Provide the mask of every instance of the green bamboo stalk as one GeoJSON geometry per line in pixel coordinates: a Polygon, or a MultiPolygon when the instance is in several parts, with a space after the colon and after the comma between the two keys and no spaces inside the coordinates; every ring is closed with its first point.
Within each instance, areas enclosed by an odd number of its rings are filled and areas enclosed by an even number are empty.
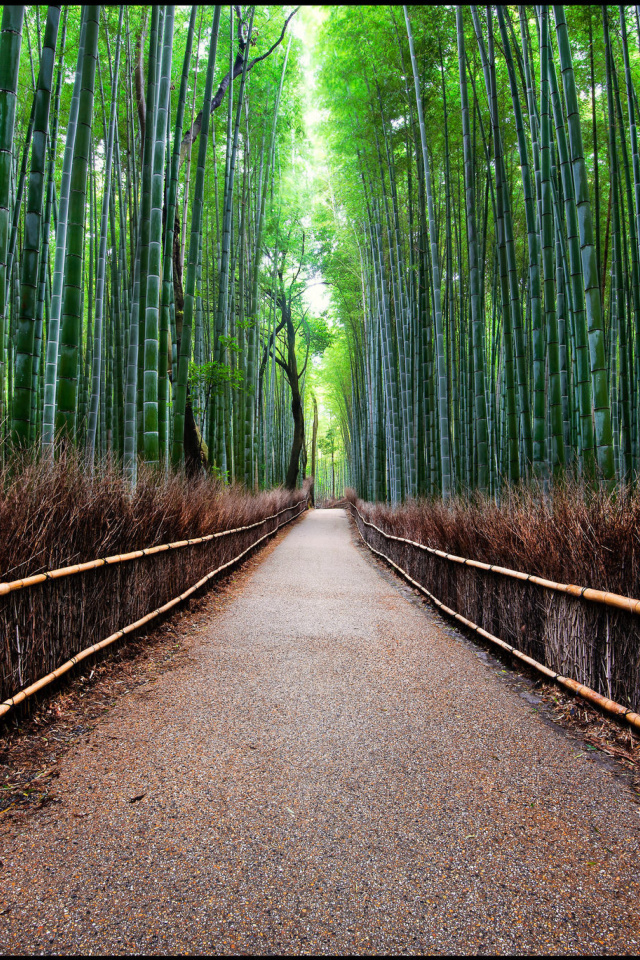
{"type": "Polygon", "coordinates": [[[92,143],[89,158],[88,181],[88,191],[89,199],[88,208],[89,258],[87,271],[85,259],[82,266],[81,303],[80,316],[84,319],[85,278],[88,274],[87,321],[87,332],[86,339],[80,338],[78,366],[79,370],[79,386],[77,400],[77,420],[76,443],[81,448],[86,443],[87,412],[93,355],[94,340],[93,335],[93,324],[95,308],[94,290],[97,265],[97,201],[95,153],[92,143]]]}
{"type": "MultiPolygon", "coordinates": [[[[151,186],[151,199],[148,266],[146,298],[143,399],[144,455],[146,463],[159,464],[158,384],[160,281],[162,257],[162,220],[166,135],[171,76],[171,65],[174,18],[174,6],[166,7],[160,74],[160,83],[156,105],[153,163],[151,186]]],[[[147,124],[152,123],[151,118],[147,114],[147,124]]]]}
{"type": "Polygon", "coordinates": [[[174,431],[172,450],[172,461],[176,467],[184,461],[184,428],[188,381],[189,363],[191,356],[191,335],[194,309],[196,268],[198,256],[202,221],[204,182],[204,172],[209,126],[213,79],[220,19],[220,6],[216,5],[213,20],[205,87],[195,188],[185,294],[184,314],[173,415],[174,431]]]}
{"type": "Polygon", "coordinates": [[[137,386],[139,339],[139,325],[138,321],[140,301],[140,273],[141,259],[140,255],[141,237],[141,230],[138,235],[134,260],[134,268],[127,359],[125,389],[124,442],[124,467],[125,477],[134,488],[137,480],[137,386]]]}
{"type": "Polygon", "coordinates": [[[55,169],[62,81],[63,77],[67,26],[69,7],[64,12],[54,103],[52,114],[53,118],[49,140],[49,154],[47,178],[47,191],[43,227],[43,239],[40,256],[38,299],[36,309],[36,338],[34,354],[34,385],[32,405],[32,423],[35,427],[35,439],[38,444],[41,440],[41,430],[44,396],[44,365],[41,361],[44,320],[46,315],[48,329],[51,304],[50,264],[50,229],[52,212],[56,231],[58,230],[55,196],[55,169]]]}
{"type": "MultiPolygon", "coordinates": [[[[223,361],[219,351],[220,338],[224,333],[227,320],[229,289],[229,263],[231,239],[232,205],[236,162],[240,124],[250,49],[250,39],[253,27],[254,7],[249,17],[248,33],[244,57],[244,64],[238,96],[231,149],[228,153],[228,170],[225,180],[225,191],[222,246],[221,254],[220,283],[216,319],[216,346],[218,359],[223,361]]],[[[217,461],[226,473],[226,458],[222,436],[217,436],[217,461]]],[[[231,103],[231,93],[228,101],[231,103]]]]}
{"type": "Polygon", "coordinates": [[[189,24],[177,108],[173,152],[171,161],[167,207],[163,268],[162,301],[159,353],[159,391],[158,408],[159,430],[159,452],[161,463],[167,462],[169,440],[168,431],[169,418],[168,399],[169,340],[171,299],[173,288],[172,268],[173,264],[174,224],[176,216],[180,148],[182,140],[191,54],[193,43],[197,6],[193,4],[189,24]]]}
{"type": "Polygon", "coordinates": [[[438,247],[435,220],[435,214],[425,128],[418,71],[408,11],[405,5],[404,10],[414,81],[421,140],[425,185],[429,215],[429,227],[431,243],[431,265],[433,280],[438,376],[438,401],[440,432],[440,458],[442,474],[441,483],[441,493],[445,500],[451,495],[452,489],[449,422],[448,415],[448,390],[441,303],[440,274],[438,262],[438,247]]]}
{"type": "Polygon", "coordinates": [[[87,172],[92,129],[94,90],[100,8],[96,6],[88,9],[86,17],[86,34],[78,112],[78,127],[76,132],[71,173],[71,180],[74,188],[70,193],[62,302],[62,320],[60,332],[60,348],[58,362],[58,377],[56,427],[70,440],[75,440],[79,363],[79,355],[82,337],[82,271],[84,256],[84,225],[87,172]]]}
{"type": "MultiPolygon", "coordinates": [[[[7,294],[10,275],[7,271],[7,260],[10,214],[10,197],[17,88],[23,22],[25,5],[4,5],[0,37],[0,431],[6,414],[5,326],[7,313],[7,294]]],[[[0,442],[0,458],[2,455],[2,446],[0,442]]]]}
{"type": "MultiPolygon", "coordinates": [[[[531,181],[529,155],[510,44],[506,28],[504,11],[500,5],[496,7],[509,75],[512,105],[516,122],[517,137],[524,196],[527,229],[529,294],[531,305],[531,321],[533,337],[535,341],[533,370],[534,374],[533,381],[534,398],[533,411],[533,438],[532,455],[534,475],[541,476],[544,472],[546,461],[545,451],[544,388],[544,366],[541,309],[541,294],[539,252],[535,202],[531,181]]],[[[530,86],[528,67],[528,59],[525,55],[524,63],[526,88],[530,86]]]]}
{"type": "Polygon", "coordinates": [[[548,8],[544,5],[541,9],[541,102],[540,107],[541,127],[542,219],[542,254],[544,285],[544,298],[547,333],[547,350],[549,369],[549,403],[551,423],[551,437],[550,462],[554,475],[558,475],[565,463],[565,456],[563,436],[559,350],[554,267],[554,238],[551,179],[551,124],[550,117],[548,8]]]}
{"type": "Polygon", "coordinates": [[[42,444],[45,455],[52,458],[54,447],[54,427],[56,402],[60,323],[64,274],[67,245],[66,241],[67,235],[72,165],[77,131],[86,31],[87,8],[82,13],[78,52],[78,58],[71,101],[61,179],[60,198],[58,206],[58,220],[49,321],[47,327],[47,341],[44,388],[42,444]]]}
{"type": "Polygon", "coordinates": [[[456,7],[456,16],[462,119],[468,253],[470,288],[470,300],[473,336],[473,359],[476,444],[478,463],[478,473],[477,486],[482,491],[486,491],[489,485],[488,464],[488,444],[484,362],[484,318],[481,311],[481,301],[479,277],[475,209],[475,192],[473,178],[473,159],[471,149],[471,138],[465,61],[464,28],[461,7],[456,7]]]}
{"type": "Polygon", "coordinates": [[[562,5],[554,6],[557,37],[564,91],[573,177],[577,208],[584,284],[594,411],[595,439],[598,465],[604,480],[610,484],[614,481],[615,471],[605,354],[604,334],[593,232],[587,173],[584,157],[578,100],[566,22],[562,5]]]}
{"type": "Polygon", "coordinates": [[[32,103],[25,141],[23,147],[20,171],[17,178],[17,188],[14,203],[11,229],[7,255],[7,276],[12,276],[15,260],[15,255],[21,221],[22,203],[33,130],[36,104],[35,94],[32,103]]]}
{"type": "MultiPolygon", "coordinates": [[[[115,51],[115,61],[111,85],[112,93],[111,108],[105,153],[105,163],[103,187],[103,199],[100,225],[98,259],[96,281],[94,332],[94,343],[92,363],[92,383],[86,449],[88,462],[92,467],[94,458],[102,376],[102,323],[104,314],[107,242],[111,196],[112,179],[111,175],[114,149],[115,131],[117,116],[117,97],[115,93],[118,88],[122,27],[124,8],[120,8],[115,51]]],[[[113,252],[115,259],[115,248],[113,252]]]]}
{"type": "MultiPolygon", "coordinates": [[[[611,174],[612,208],[612,289],[611,298],[613,315],[612,327],[617,333],[617,339],[612,336],[611,347],[612,358],[618,350],[620,354],[618,387],[619,395],[619,430],[614,433],[614,442],[620,437],[621,454],[618,475],[627,482],[631,476],[631,417],[629,391],[629,376],[627,355],[625,286],[623,278],[623,246],[621,220],[624,216],[616,134],[616,122],[614,108],[614,67],[610,39],[607,7],[602,7],[602,14],[606,61],[609,146],[609,159],[611,174]]],[[[628,172],[628,157],[625,152],[624,158],[628,172]]],[[[612,381],[616,382],[612,367],[612,381]]],[[[623,141],[625,131],[620,129],[623,141]]],[[[629,214],[633,225],[631,208],[629,214]]]]}
{"type": "MultiPolygon", "coordinates": [[[[616,93],[623,148],[623,154],[628,201],[629,226],[632,267],[632,300],[635,323],[635,363],[634,376],[630,379],[636,396],[632,406],[633,428],[633,455],[637,466],[640,459],[640,411],[638,405],[638,398],[640,379],[640,267],[639,263],[640,219],[640,160],[633,84],[631,73],[624,7],[619,8],[629,123],[633,176],[633,191],[631,185],[628,154],[623,129],[621,104],[616,82],[616,93]]],[[[630,327],[629,334],[630,347],[633,339],[633,332],[630,327]]],[[[634,368],[633,360],[630,356],[630,367],[634,368]]]]}
{"type": "Polygon", "coordinates": [[[160,7],[153,6],[149,42],[148,73],[145,106],[145,129],[143,153],[140,204],[140,228],[141,236],[140,255],[141,259],[138,316],[138,341],[141,347],[138,352],[137,395],[137,450],[142,452],[144,441],[143,407],[144,401],[144,349],[146,309],[146,297],[148,272],[152,183],[152,168],[154,145],[157,96],[157,72],[159,64],[159,47],[161,43],[161,31],[160,20],[163,12],[160,7]]]}
{"type": "MultiPolygon", "coordinates": [[[[510,483],[518,483],[520,476],[518,433],[518,400],[522,401],[522,392],[516,394],[516,366],[514,359],[514,336],[516,326],[519,322],[519,298],[514,294],[513,273],[513,240],[506,188],[502,146],[497,106],[497,88],[492,43],[491,16],[488,17],[489,33],[489,53],[485,50],[480,21],[476,7],[471,8],[475,32],[482,63],[486,90],[490,108],[493,137],[496,186],[496,207],[494,217],[496,225],[498,259],[500,271],[500,291],[502,311],[504,346],[504,364],[508,458],[507,477],[510,483]]],[[[517,365],[517,371],[521,372],[521,365],[517,365]]],[[[488,176],[492,172],[488,165],[488,176]]]]}
{"type": "Polygon", "coordinates": [[[115,352],[114,373],[114,450],[120,459],[123,454],[124,433],[123,428],[124,359],[123,317],[127,315],[124,273],[122,269],[123,255],[123,243],[119,242],[116,230],[115,196],[120,182],[118,156],[116,152],[112,182],[109,213],[111,241],[113,256],[111,267],[112,295],[112,322],[114,329],[115,352]]]}
{"type": "Polygon", "coordinates": [[[550,44],[548,50],[550,91],[553,110],[565,212],[571,283],[573,333],[576,351],[576,387],[579,409],[579,429],[580,451],[583,467],[588,476],[592,476],[595,463],[593,445],[592,399],[584,300],[584,295],[578,221],[564,119],[550,44]]]}

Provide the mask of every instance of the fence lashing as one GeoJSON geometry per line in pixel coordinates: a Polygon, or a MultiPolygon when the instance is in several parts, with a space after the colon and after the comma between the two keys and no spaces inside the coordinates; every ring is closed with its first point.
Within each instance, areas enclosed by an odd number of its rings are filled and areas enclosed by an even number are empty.
{"type": "MultiPolygon", "coordinates": [[[[239,528],[220,532],[191,540],[162,545],[162,548],[150,548],[145,551],[137,551],[114,558],[105,558],[111,562],[101,561],[92,561],[88,563],[55,571],[60,576],[67,576],[102,566],[150,555],[153,551],[157,553],[178,547],[193,545],[211,540],[217,537],[252,529],[299,507],[298,512],[256,540],[238,555],[207,574],[191,587],[179,595],[143,617],[119,630],[101,641],[82,650],[45,676],[0,704],[0,717],[8,713],[11,709],[68,672],[78,663],[138,629],[185,600],[217,575],[238,562],[256,546],[303,513],[307,507],[306,498],[258,522],[239,528]]],[[[52,578],[43,574],[36,577],[13,582],[23,584],[13,589],[20,589],[38,584],[52,578]]],[[[1,586],[10,586],[13,584],[2,584],[1,586]]]]}
{"type": "MultiPolygon", "coordinates": [[[[640,715],[628,708],[586,686],[553,670],[487,631],[444,604],[384,553],[375,549],[367,540],[356,521],[356,527],[363,542],[372,552],[387,562],[445,613],[545,676],[576,695],[629,724],[640,732],[640,715]]],[[[605,592],[556,583],[505,568],[454,556],[416,542],[390,534],[365,519],[355,504],[350,504],[363,525],[373,528],[386,539],[402,542],[445,559],[534,583],[559,592],[611,606],[615,606],[636,614],[640,614],[640,601],[605,592]],[[611,598],[621,601],[626,601],[625,605],[611,602],[611,598]]]]}

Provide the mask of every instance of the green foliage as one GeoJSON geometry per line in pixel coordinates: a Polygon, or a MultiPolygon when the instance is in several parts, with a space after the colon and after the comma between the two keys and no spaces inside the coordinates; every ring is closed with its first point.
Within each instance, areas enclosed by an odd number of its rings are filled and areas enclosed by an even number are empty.
{"type": "Polygon", "coordinates": [[[335,342],[337,334],[329,325],[326,316],[320,316],[318,317],[311,317],[306,320],[306,332],[310,353],[313,357],[318,358],[335,342]]]}
{"type": "Polygon", "coordinates": [[[328,456],[334,454],[338,445],[340,440],[337,428],[334,424],[328,428],[324,433],[324,434],[318,437],[318,446],[321,451],[328,456]]]}
{"type": "MultiPolygon", "coordinates": [[[[638,242],[632,228],[640,180],[628,113],[627,82],[633,111],[640,78],[640,55],[634,11],[626,8],[627,48],[616,9],[607,13],[622,119],[607,104],[604,33],[600,10],[572,5],[566,11],[569,54],[561,71],[554,10],[549,11],[550,57],[557,74],[559,113],[544,130],[544,179],[535,168],[541,144],[541,9],[508,7],[494,8],[477,8],[478,38],[469,8],[459,8],[469,99],[466,184],[455,8],[409,6],[418,78],[417,100],[403,11],[393,6],[303,8],[297,13],[282,44],[247,73],[242,106],[240,74],[215,96],[232,62],[241,63],[236,8],[221,7],[207,155],[199,159],[199,127],[211,33],[211,10],[197,7],[192,51],[181,74],[192,9],[176,7],[168,95],[168,143],[196,125],[174,179],[176,264],[168,237],[162,154],[145,159],[155,169],[154,267],[149,284],[141,210],[143,147],[136,79],[140,53],[141,104],[151,88],[150,8],[126,7],[120,82],[112,81],[119,8],[106,6],[100,11],[94,107],[80,125],[89,129],[87,198],[65,243],[60,225],[61,183],[81,25],[81,8],[69,6],[57,133],[49,123],[53,177],[50,249],[73,249],[73,365],[74,394],[67,402],[72,443],[85,444],[89,369],[104,371],[93,387],[96,451],[122,453],[122,434],[133,442],[145,395],[153,413],[157,388],[159,459],[184,431],[169,428],[188,383],[202,441],[220,471],[249,485],[280,482],[292,444],[292,399],[288,377],[292,333],[309,438],[312,392],[318,399],[320,452],[328,436],[372,496],[409,496],[442,488],[444,432],[450,428],[455,487],[459,491],[478,483],[478,450],[472,398],[486,396],[490,491],[498,493],[503,473],[531,475],[526,411],[537,393],[538,451],[549,445],[547,370],[553,374],[554,435],[562,428],[569,469],[585,468],[585,434],[611,410],[618,471],[635,472],[640,462],[640,299],[638,242]],[[586,345],[575,316],[587,269],[578,262],[567,202],[571,177],[595,225],[589,295],[602,306],[602,332],[586,345]],[[105,287],[103,342],[96,332],[97,224],[105,193],[106,124],[111,102],[116,108],[116,139],[105,287]],[[475,215],[477,240],[476,335],[472,339],[467,219],[475,215]],[[563,163],[559,129],[570,139],[579,125],[585,169],[563,163]],[[543,178],[546,270],[527,245],[542,207],[543,178]],[[433,200],[429,219],[417,103],[422,103],[433,200]],[[488,97],[480,47],[490,48],[491,26],[496,96],[488,97]],[[146,307],[160,295],[154,284],[162,242],[162,332],[146,307]],[[544,310],[531,307],[535,271],[546,280],[544,310]],[[520,171],[523,138],[529,153],[531,192],[527,197],[520,171]],[[229,188],[234,118],[239,120],[232,192],[229,188]],[[435,330],[437,273],[441,277],[442,325],[435,330]],[[192,341],[193,362],[180,370],[180,346],[192,341]],[[504,160],[504,191],[493,147],[501,140],[504,160]],[[510,356],[517,368],[518,421],[515,416],[510,356]],[[282,292],[291,306],[293,329],[282,322],[282,292]],[[571,75],[578,95],[572,116],[566,107],[571,75]],[[533,74],[532,98],[528,101],[525,73],[530,62],[533,74]],[[176,132],[179,102],[185,106],[184,131],[176,132]],[[556,301],[559,361],[555,348],[552,300],[556,301]],[[479,374],[477,357],[484,346],[485,372],[479,374]],[[600,398],[591,403],[592,380],[600,398]],[[181,254],[190,236],[192,252],[181,254]]],[[[27,6],[18,72],[15,136],[11,147],[8,221],[20,280],[32,233],[23,210],[13,218],[20,164],[34,152],[26,143],[47,8],[27,6]]],[[[0,336],[1,411],[8,418],[25,415],[34,441],[43,427],[44,395],[52,406],[56,375],[43,391],[37,357],[20,372],[24,348],[17,349],[20,291],[14,275],[5,286],[8,304],[0,336]],[[16,409],[20,389],[34,401],[16,409]]],[[[291,7],[255,6],[249,57],[261,57],[278,40],[291,7]]],[[[37,271],[41,334],[58,346],[46,277],[54,272],[43,254],[37,271]]],[[[155,422],[150,413],[149,448],[155,447],[155,422]]],[[[152,16],[161,27],[165,7],[152,16]]]]}
{"type": "MultiPolygon", "coordinates": [[[[244,382],[244,375],[242,371],[227,364],[213,360],[199,365],[192,361],[189,365],[189,385],[192,390],[199,387],[203,387],[208,398],[212,393],[219,396],[227,385],[241,387],[244,382]]],[[[236,345],[230,348],[236,353],[240,350],[235,339],[229,336],[226,340],[236,345]]]]}

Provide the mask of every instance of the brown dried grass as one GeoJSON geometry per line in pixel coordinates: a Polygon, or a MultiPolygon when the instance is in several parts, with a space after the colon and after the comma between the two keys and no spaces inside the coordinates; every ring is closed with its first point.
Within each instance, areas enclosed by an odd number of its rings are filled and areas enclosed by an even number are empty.
{"type": "MultiPolygon", "coordinates": [[[[252,524],[306,498],[309,492],[278,489],[253,495],[206,477],[193,479],[141,469],[135,492],[131,492],[119,470],[106,464],[91,476],[77,456],[68,455],[51,464],[30,457],[17,458],[0,475],[0,581],[20,579],[36,573],[102,557],[252,524]]],[[[208,542],[46,583],[0,597],[0,699],[4,699],[59,665],[70,656],[138,619],[178,595],[210,571],[232,559],[289,516],[285,515],[258,528],[208,542]]]]}
{"type": "MultiPolygon", "coordinates": [[[[456,555],[503,566],[564,583],[571,583],[640,598],[640,489],[618,487],[614,492],[573,484],[561,484],[544,497],[537,488],[522,488],[508,491],[498,506],[492,499],[478,495],[468,499],[458,498],[445,503],[441,501],[412,501],[395,509],[383,504],[358,503],[361,514],[386,531],[456,555]]],[[[355,491],[347,491],[348,500],[355,502],[355,491]]]]}
{"type": "Polygon", "coordinates": [[[188,478],[175,474],[167,478],[157,471],[140,468],[136,490],[132,493],[119,470],[106,464],[91,477],[78,457],[71,454],[51,464],[24,456],[0,474],[0,582],[21,578],[38,572],[163,543],[195,537],[251,523],[279,510],[290,501],[290,494],[281,488],[251,496],[239,488],[230,488],[209,477],[188,478]]]}
{"type": "MultiPolygon", "coordinates": [[[[562,583],[573,583],[640,599],[640,492],[626,488],[594,490],[574,483],[558,485],[546,496],[534,488],[510,491],[500,504],[480,496],[443,502],[414,501],[397,508],[357,501],[354,491],[347,492],[349,503],[356,504],[363,517],[385,531],[451,554],[517,570],[562,583]]],[[[404,544],[395,543],[359,523],[362,534],[372,547],[386,554],[442,602],[463,616],[553,669],[637,710],[640,706],[640,617],[487,571],[459,565],[404,544]]]]}

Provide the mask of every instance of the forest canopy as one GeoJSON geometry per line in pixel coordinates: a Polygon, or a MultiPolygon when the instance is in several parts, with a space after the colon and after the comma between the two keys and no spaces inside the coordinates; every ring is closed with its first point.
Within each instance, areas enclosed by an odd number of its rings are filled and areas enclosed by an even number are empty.
{"type": "Polygon", "coordinates": [[[326,274],[335,277],[350,345],[349,383],[345,383],[343,426],[357,488],[364,497],[397,501],[408,496],[497,489],[504,483],[571,474],[599,476],[606,482],[634,480],[638,466],[639,307],[638,244],[640,170],[637,139],[638,17],[634,7],[431,7],[330,9],[317,42],[323,98],[331,113],[324,129],[333,161],[338,245],[327,259],[326,274]]]}
{"type": "Polygon", "coordinates": [[[640,157],[637,132],[640,21],[634,7],[568,6],[100,7],[4,6],[2,11],[0,96],[0,455],[5,462],[24,449],[51,458],[68,443],[80,450],[90,466],[109,457],[134,484],[139,460],[163,470],[207,471],[250,488],[299,484],[309,471],[355,487],[365,499],[391,501],[480,490],[497,496],[504,486],[571,476],[634,483],[640,455],[640,157]]]}

